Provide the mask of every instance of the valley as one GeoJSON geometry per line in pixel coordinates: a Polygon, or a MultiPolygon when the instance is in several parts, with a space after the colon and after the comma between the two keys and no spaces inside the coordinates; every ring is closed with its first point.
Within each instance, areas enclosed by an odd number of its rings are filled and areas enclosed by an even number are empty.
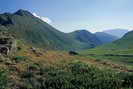
{"type": "Polygon", "coordinates": [[[58,30],[49,24],[36,17],[28,11],[21,9],[14,13],[8,13],[0,14],[0,35],[1,33],[0,44],[1,47],[0,52],[0,89],[133,89],[133,45],[133,31],[128,32],[122,37],[120,38],[116,36],[103,32],[91,33],[85,29],[77,30],[73,32],[69,33],[65,33],[58,30]],[[12,39],[10,42],[10,37],[12,39]]]}

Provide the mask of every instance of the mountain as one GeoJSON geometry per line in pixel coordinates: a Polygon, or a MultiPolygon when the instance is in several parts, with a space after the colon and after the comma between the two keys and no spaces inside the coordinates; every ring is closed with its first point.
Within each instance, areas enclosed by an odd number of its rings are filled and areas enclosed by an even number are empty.
{"type": "Polygon", "coordinates": [[[131,32],[126,33],[122,38],[116,41],[115,40],[113,44],[116,44],[118,47],[126,49],[126,48],[131,49],[133,48],[133,40],[132,42],[133,38],[133,31],[129,31],[131,32]]]}
{"type": "Polygon", "coordinates": [[[102,42],[102,44],[110,43],[120,38],[117,37],[103,32],[96,32],[95,34],[98,39],[102,42]]]}
{"type": "Polygon", "coordinates": [[[126,34],[128,31],[129,33],[128,29],[110,29],[112,30],[108,30],[102,31],[113,36],[115,36],[119,38],[120,38],[126,34]]]}
{"type": "MultiPolygon", "coordinates": [[[[47,23],[36,17],[29,12],[21,9],[14,13],[8,13],[0,14],[0,29],[1,27],[3,31],[5,29],[12,34],[18,39],[20,39],[24,41],[29,44],[32,44],[34,46],[41,47],[49,49],[67,50],[78,50],[82,49],[91,48],[93,44],[93,47],[95,47],[98,43],[96,40],[96,44],[91,43],[91,44],[76,40],[72,37],[70,36],[66,33],[61,32],[56,29],[47,23]]],[[[93,39],[95,40],[95,38],[93,39]]]]}
{"type": "Polygon", "coordinates": [[[81,42],[82,43],[86,43],[87,44],[92,48],[96,47],[97,46],[102,44],[102,43],[96,36],[96,35],[91,33],[86,30],[79,30],[69,33],[70,36],[76,40],[81,42]]]}
{"type": "Polygon", "coordinates": [[[132,56],[133,52],[133,40],[132,42],[133,38],[133,31],[129,31],[131,32],[126,33],[122,38],[112,42],[112,43],[105,44],[92,49],[89,49],[82,52],[83,55],[89,55],[89,56],[94,58],[95,59],[102,60],[106,60],[106,61],[108,60],[114,62],[121,63],[125,65],[125,64],[128,65],[133,65],[133,59],[132,61],[133,57],[133,54],[132,56]]]}
{"type": "Polygon", "coordinates": [[[79,43],[72,39],[67,36],[68,35],[64,33],[59,31],[45,22],[34,16],[29,12],[25,10],[18,10],[18,11],[12,14],[13,13],[8,13],[0,14],[0,25],[5,28],[9,30],[7,31],[15,35],[17,39],[22,39],[28,43],[33,44],[35,46],[47,48],[56,49],[65,49],[78,48],[80,47],[80,43],[79,43]],[[76,47],[75,45],[76,43],[76,47]]]}
{"type": "Polygon", "coordinates": [[[112,43],[107,44],[97,47],[96,46],[96,50],[100,50],[98,51],[103,50],[105,50],[103,49],[108,50],[122,50],[120,51],[125,50],[129,50],[133,49],[133,40],[132,42],[133,36],[133,31],[129,31],[131,32],[126,33],[122,38],[112,42],[112,43]]]}

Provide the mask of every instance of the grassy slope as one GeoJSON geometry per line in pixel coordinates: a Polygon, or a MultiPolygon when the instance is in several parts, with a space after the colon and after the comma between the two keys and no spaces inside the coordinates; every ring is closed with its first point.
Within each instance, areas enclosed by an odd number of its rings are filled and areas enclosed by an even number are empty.
{"type": "MultiPolygon", "coordinates": [[[[38,89],[42,89],[42,88],[38,86],[42,86],[45,89],[51,89],[50,86],[53,89],[57,89],[57,87],[61,89],[76,89],[71,86],[81,88],[88,89],[88,87],[91,89],[95,87],[98,89],[101,87],[103,89],[111,89],[122,88],[121,83],[121,79],[122,81],[125,77],[121,77],[119,81],[119,77],[123,75],[121,73],[127,72],[131,69],[123,65],[117,64],[110,63],[112,62],[99,61],[89,57],[80,55],[76,56],[72,56],[67,53],[68,52],[56,51],[45,51],[41,49],[37,48],[37,53],[42,53],[39,57],[36,53],[32,52],[30,48],[31,46],[20,42],[18,45],[22,47],[22,49],[18,51],[15,55],[12,55],[8,57],[2,58],[0,58],[0,70],[3,69],[7,71],[8,85],[9,88],[6,89],[14,89],[15,87],[22,88],[28,88],[32,89],[36,88],[38,89]],[[92,74],[94,76],[94,80],[92,76],[92,74]],[[75,81],[73,82],[71,84],[71,81],[75,81]],[[81,83],[78,85],[79,81],[81,83]],[[43,83],[43,85],[39,85],[43,83]]],[[[3,84],[3,80],[1,80],[3,84]]],[[[128,83],[127,86],[129,86],[128,83]]],[[[127,77],[128,75],[125,76],[127,77]]],[[[1,78],[1,74],[0,77],[1,78]]]]}

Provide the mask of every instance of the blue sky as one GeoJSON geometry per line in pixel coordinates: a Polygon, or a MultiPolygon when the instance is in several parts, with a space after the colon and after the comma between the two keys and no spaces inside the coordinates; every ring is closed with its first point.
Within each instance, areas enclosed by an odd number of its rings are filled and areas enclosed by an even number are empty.
{"type": "Polygon", "coordinates": [[[132,6],[133,0],[0,0],[0,13],[5,12],[14,12],[19,9],[25,9],[30,11],[33,13],[35,13],[40,16],[49,18],[49,19],[53,22],[49,23],[61,31],[66,32],[70,32],[76,30],[82,29],[86,29],[92,32],[100,31],[108,29],[120,28],[129,29],[133,29],[133,4],[132,6]]]}

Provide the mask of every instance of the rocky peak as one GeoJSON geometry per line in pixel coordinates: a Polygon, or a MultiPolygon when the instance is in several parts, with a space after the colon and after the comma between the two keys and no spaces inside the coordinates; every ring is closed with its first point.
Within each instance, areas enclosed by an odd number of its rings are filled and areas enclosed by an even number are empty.
{"type": "Polygon", "coordinates": [[[21,9],[16,12],[14,14],[22,16],[33,16],[31,12],[30,14],[30,12],[26,10],[21,9]]]}

